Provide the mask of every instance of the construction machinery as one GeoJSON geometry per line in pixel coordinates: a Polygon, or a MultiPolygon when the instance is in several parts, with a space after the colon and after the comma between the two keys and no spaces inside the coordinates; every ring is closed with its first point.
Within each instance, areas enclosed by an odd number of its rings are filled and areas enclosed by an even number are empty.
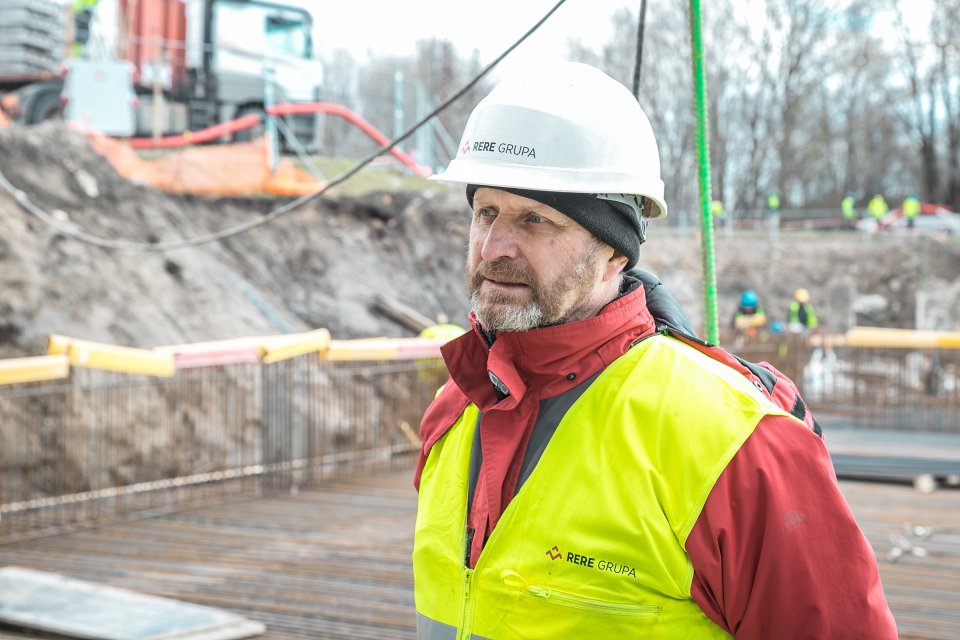
{"type": "MultiPolygon", "coordinates": [[[[60,116],[112,135],[156,136],[199,130],[252,113],[260,113],[272,103],[317,101],[321,95],[322,65],[313,58],[311,13],[299,5],[277,0],[77,0],[69,7],[56,0],[2,0],[0,14],[0,106],[15,120],[29,125],[60,116]],[[118,126],[124,117],[102,115],[111,108],[131,110],[132,126],[118,126]],[[87,78],[71,84],[68,76],[74,71],[87,78]]],[[[288,116],[286,122],[302,144],[314,141],[315,115],[288,116]]],[[[235,132],[234,139],[252,139],[258,132],[247,130],[235,132]]]]}

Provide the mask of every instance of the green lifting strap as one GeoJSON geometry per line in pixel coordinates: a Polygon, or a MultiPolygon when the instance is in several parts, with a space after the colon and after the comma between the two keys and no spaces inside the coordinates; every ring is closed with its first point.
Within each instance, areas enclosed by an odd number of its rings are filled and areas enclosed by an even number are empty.
{"type": "Polygon", "coordinates": [[[704,294],[704,323],[706,340],[712,344],[719,344],[717,309],[716,299],[717,293],[713,232],[713,223],[710,210],[711,192],[708,128],[708,117],[706,107],[706,84],[702,41],[700,0],[690,0],[690,23],[695,106],[697,124],[696,135],[699,193],[699,201],[701,216],[702,267],[704,294]]]}

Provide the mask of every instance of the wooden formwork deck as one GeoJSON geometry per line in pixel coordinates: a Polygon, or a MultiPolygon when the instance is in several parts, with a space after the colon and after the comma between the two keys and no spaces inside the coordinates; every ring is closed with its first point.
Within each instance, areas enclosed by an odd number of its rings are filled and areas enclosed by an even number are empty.
{"type": "MultiPolygon", "coordinates": [[[[416,505],[409,470],[360,478],[292,496],[259,499],[208,506],[191,511],[0,546],[0,566],[15,565],[222,608],[266,624],[269,639],[316,638],[332,639],[415,638],[410,554],[416,505]]],[[[960,502],[960,489],[944,489],[923,495],[908,486],[845,481],[840,486],[877,553],[887,595],[903,638],[960,639],[960,502]],[[924,544],[928,557],[904,556],[894,563],[887,559],[892,537],[905,525],[955,528],[953,533],[938,531],[924,544]]],[[[0,631],[0,639],[25,638],[12,631],[0,631]]]]}

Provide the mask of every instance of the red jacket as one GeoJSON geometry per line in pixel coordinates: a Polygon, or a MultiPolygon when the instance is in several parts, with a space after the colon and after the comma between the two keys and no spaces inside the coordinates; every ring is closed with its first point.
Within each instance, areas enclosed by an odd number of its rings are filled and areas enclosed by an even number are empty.
{"type": "MultiPolygon", "coordinates": [[[[691,590],[694,600],[712,620],[738,638],[857,638],[884,639],[897,637],[896,627],[882,591],[874,553],[841,494],[828,453],[820,438],[781,415],[764,418],[718,479],[687,541],[687,552],[695,569],[691,590]]],[[[416,486],[430,448],[452,425],[471,401],[484,413],[481,424],[482,463],[467,525],[475,531],[470,557],[474,563],[483,545],[515,491],[521,463],[541,399],[559,395],[605,367],[638,340],[655,332],[654,322],[646,305],[642,286],[608,304],[597,316],[577,322],[524,332],[499,334],[489,349],[471,314],[473,330],[442,348],[451,379],[425,413],[421,426],[423,445],[415,477],[416,486]],[[499,403],[490,374],[510,391],[499,403]]]]}

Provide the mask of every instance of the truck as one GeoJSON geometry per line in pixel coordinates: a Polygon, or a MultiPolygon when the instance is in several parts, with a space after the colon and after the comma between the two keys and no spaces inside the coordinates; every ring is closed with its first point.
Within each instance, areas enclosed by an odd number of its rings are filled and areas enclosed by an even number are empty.
{"type": "MultiPolygon", "coordinates": [[[[69,7],[55,0],[3,0],[0,4],[0,102],[7,114],[28,125],[56,117],[65,117],[113,135],[158,136],[199,130],[252,113],[261,113],[269,103],[318,101],[322,86],[322,64],[313,57],[313,15],[301,5],[279,0],[77,0],[69,7]],[[115,115],[103,117],[108,108],[131,109],[133,124],[122,131],[109,131],[125,119],[115,115]],[[70,82],[72,72],[93,80],[70,82]],[[83,110],[77,105],[97,105],[83,110]]],[[[287,123],[300,143],[311,144],[316,137],[316,117],[311,115],[288,116],[287,123]]],[[[257,131],[243,130],[233,133],[233,139],[250,139],[257,131]]]]}

